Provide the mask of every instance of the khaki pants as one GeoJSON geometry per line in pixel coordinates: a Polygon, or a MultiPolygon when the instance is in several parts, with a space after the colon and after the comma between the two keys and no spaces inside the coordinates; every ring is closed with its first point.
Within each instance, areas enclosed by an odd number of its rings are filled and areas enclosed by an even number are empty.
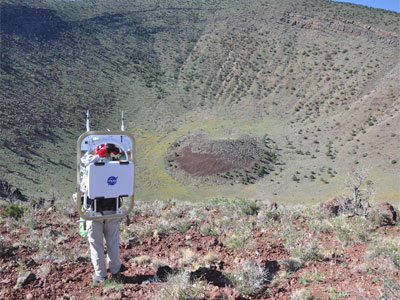
{"type": "MultiPolygon", "coordinates": [[[[88,240],[90,247],[91,259],[96,276],[107,277],[107,272],[104,252],[103,237],[104,236],[106,241],[108,262],[111,273],[114,274],[120,271],[121,266],[120,257],[120,217],[115,219],[110,219],[98,221],[87,221],[88,240]]],[[[116,213],[113,211],[105,211],[104,214],[111,214],[116,213]]]]}

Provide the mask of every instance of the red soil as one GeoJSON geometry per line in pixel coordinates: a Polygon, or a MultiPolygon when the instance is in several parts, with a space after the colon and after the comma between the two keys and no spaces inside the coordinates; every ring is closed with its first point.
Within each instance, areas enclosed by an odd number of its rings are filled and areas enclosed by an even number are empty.
{"type": "MultiPolygon", "coordinates": [[[[59,219],[53,213],[40,211],[41,221],[36,228],[51,230],[55,235],[66,237],[56,251],[64,251],[67,255],[72,255],[75,248],[84,250],[70,260],[60,260],[41,257],[39,252],[21,245],[20,240],[28,237],[29,228],[9,228],[4,221],[0,224],[0,232],[4,242],[0,252],[0,299],[88,299],[92,296],[96,295],[105,299],[149,299],[161,289],[165,283],[153,280],[157,270],[150,266],[140,266],[133,259],[138,256],[146,255],[153,259],[159,259],[169,264],[172,268],[176,267],[180,249],[189,248],[201,258],[211,251],[217,255],[218,261],[206,271],[205,282],[208,282],[208,290],[205,299],[288,299],[295,290],[306,289],[319,299],[330,299],[334,296],[343,299],[378,299],[382,290],[382,275],[379,270],[388,262],[379,258],[368,259],[366,255],[368,248],[366,244],[356,242],[342,248],[332,233],[316,234],[309,239],[318,239],[319,244],[335,248],[334,253],[321,261],[310,262],[294,273],[279,277],[279,282],[271,279],[283,271],[282,260],[289,258],[289,254],[275,234],[273,229],[257,229],[253,230],[254,247],[234,251],[228,248],[221,242],[220,237],[202,235],[195,223],[186,233],[171,231],[164,235],[148,235],[140,242],[121,242],[121,259],[125,267],[123,271],[125,278],[122,290],[92,285],[92,267],[87,255],[87,241],[76,233],[76,216],[58,225],[59,219]],[[241,297],[232,286],[223,284],[221,277],[226,272],[230,272],[237,266],[238,262],[247,258],[254,258],[260,266],[264,266],[271,276],[259,294],[241,297]],[[14,288],[21,268],[36,275],[34,280],[22,287],[14,288]],[[48,268],[47,272],[43,272],[44,267],[48,268]],[[309,281],[301,280],[307,277],[309,281]]],[[[139,224],[158,222],[155,217],[142,214],[134,217],[133,224],[139,224]]],[[[378,229],[383,235],[400,236],[400,228],[393,226],[378,229]]],[[[391,276],[400,282],[400,270],[388,267],[391,276]]]]}

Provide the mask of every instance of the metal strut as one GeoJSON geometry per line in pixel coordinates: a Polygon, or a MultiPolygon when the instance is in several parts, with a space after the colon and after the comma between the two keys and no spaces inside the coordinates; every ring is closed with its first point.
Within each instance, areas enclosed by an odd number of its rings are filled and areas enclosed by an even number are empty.
{"type": "Polygon", "coordinates": [[[86,127],[88,133],[90,130],[90,125],[89,114],[89,110],[87,110],[86,117],[86,127]]]}

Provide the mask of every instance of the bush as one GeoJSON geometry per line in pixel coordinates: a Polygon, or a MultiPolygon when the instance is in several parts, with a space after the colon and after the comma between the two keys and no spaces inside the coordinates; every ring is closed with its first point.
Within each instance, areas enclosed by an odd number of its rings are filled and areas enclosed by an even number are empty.
{"type": "Polygon", "coordinates": [[[229,236],[228,236],[224,242],[225,245],[232,250],[238,250],[247,247],[251,246],[251,242],[253,241],[252,229],[241,226],[241,228],[239,228],[229,236]]]}
{"type": "Polygon", "coordinates": [[[291,273],[295,272],[303,267],[303,265],[302,261],[296,258],[289,258],[291,259],[281,261],[281,263],[284,269],[287,273],[291,273]]]}
{"type": "Polygon", "coordinates": [[[64,258],[64,253],[62,251],[58,251],[57,244],[62,244],[62,238],[55,240],[56,237],[54,233],[49,227],[44,230],[39,232],[37,231],[33,231],[22,240],[23,245],[27,247],[36,252],[40,257],[47,258],[54,258],[52,259],[60,258],[64,258]]]}
{"type": "Polygon", "coordinates": [[[383,241],[382,241],[373,248],[371,252],[370,257],[375,257],[382,256],[390,259],[394,266],[398,268],[400,268],[400,242],[395,240],[385,240],[383,241]]]}
{"type": "Polygon", "coordinates": [[[257,171],[258,176],[260,177],[264,174],[265,170],[264,166],[260,166],[257,171]]]}
{"type": "Polygon", "coordinates": [[[211,221],[211,223],[207,222],[200,226],[200,233],[204,236],[217,236],[221,234],[221,233],[214,221],[211,221]]]}
{"type": "Polygon", "coordinates": [[[1,216],[6,218],[8,217],[13,218],[17,220],[21,218],[24,214],[25,212],[25,208],[21,207],[16,204],[10,203],[12,204],[7,205],[0,213],[1,216]]]}
{"type": "Polygon", "coordinates": [[[263,268],[257,265],[256,260],[244,260],[241,267],[236,270],[233,274],[225,274],[228,278],[233,284],[234,286],[241,294],[250,295],[255,293],[261,289],[266,280],[268,275],[267,271],[263,268]]]}
{"type": "MultiPolygon", "coordinates": [[[[395,225],[396,221],[396,220],[393,215],[389,215],[387,211],[383,211],[380,209],[375,207],[373,208],[372,208],[368,216],[368,220],[370,220],[372,224],[376,225],[381,226],[395,225]]],[[[397,219],[400,219],[398,216],[397,219]]]]}
{"type": "Polygon", "coordinates": [[[254,201],[250,201],[243,199],[239,199],[234,202],[239,206],[239,207],[242,213],[243,213],[246,215],[257,215],[260,208],[258,204],[254,201]]]}
{"type": "Polygon", "coordinates": [[[258,218],[257,222],[257,226],[261,228],[268,227],[276,226],[278,224],[276,223],[280,221],[280,212],[275,210],[276,211],[272,211],[268,209],[262,209],[258,214],[257,218],[258,218]]]}
{"type": "Polygon", "coordinates": [[[314,261],[320,261],[325,257],[320,253],[319,248],[318,241],[314,240],[311,244],[304,248],[297,248],[294,252],[294,256],[303,262],[314,261]]]}
{"type": "Polygon", "coordinates": [[[216,204],[222,204],[222,205],[224,212],[227,216],[231,216],[232,214],[237,213],[251,216],[252,215],[257,215],[258,212],[260,208],[259,204],[255,201],[253,201],[241,198],[232,200],[230,200],[226,198],[220,198],[218,199],[213,199],[212,201],[216,204]]]}

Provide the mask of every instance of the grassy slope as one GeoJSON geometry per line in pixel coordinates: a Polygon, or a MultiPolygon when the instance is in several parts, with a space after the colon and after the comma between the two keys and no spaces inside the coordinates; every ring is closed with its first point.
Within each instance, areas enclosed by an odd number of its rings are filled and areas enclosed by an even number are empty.
{"type": "Polygon", "coordinates": [[[387,41],[398,34],[399,14],[345,4],[311,0],[296,3],[252,1],[244,6],[239,1],[193,2],[172,1],[167,4],[115,1],[111,7],[109,1],[64,2],[48,0],[28,3],[33,6],[54,9],[58,12],[41,11],[43,19],[58,23],[59,31],[40,37],[12,32],[2,35],[2,85],[7,86],[2,92],[2,145],[5,159],[0,166],[9,181],[29,192],[41,194],[52,186],[62,195],[68,195],[73,189],[75,140],[84,128],[84,112],[89,106],[92,111],[94,128],[116,128],[120,109],[127,112],[129,130],[136,134],[138,139],[138,196],[143,199],[187,198],[199,200],[215,196],[250,197],[302,203],[316,202],[339,193],[349,169],[368,166],[377,187],[377,198],[393,201],[399,198],[398,174],[400,158],[395,146],[399,144],[399,88],[395,81],[399,75],[397,46],[387,41]],[[239,131],[262,137],[266,132],[276,141],[285,165],[273,175],[249,186],[183,186],[169,176],[164,167],[164,154],[169,145],[181,135],[200,129],[217,137],[234,137],[239,131]],[[365,35],[357,35],[358,29],[373,26],[365,35]],[[355,33],[338,30],[337,25],[350,27],[355,33]],[[20,159],[14,153],[22,149],[24,157],[20,159]],[[293,174],[300,178],[300,184],[292,180],[293,174]],[[315,172],[316,180],[310,180],[311,172],[315,172]],[[108,119],[99,121],[105,114],[108,119]],[[29,179],[21,180],[22,174],[29,179]]]}

